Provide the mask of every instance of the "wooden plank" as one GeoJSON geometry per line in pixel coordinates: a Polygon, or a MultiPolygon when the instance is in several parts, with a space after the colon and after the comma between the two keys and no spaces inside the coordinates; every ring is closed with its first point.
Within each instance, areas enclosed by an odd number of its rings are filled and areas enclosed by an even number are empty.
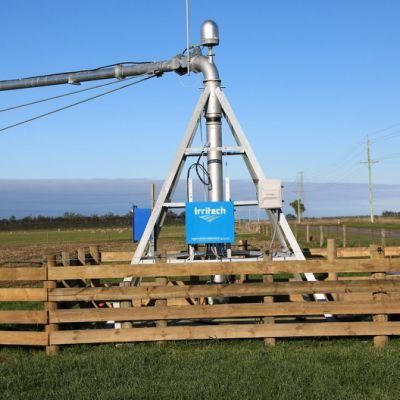
{"type": "Polygon", "coordinates": [[[46,280],[46,268],[42,267],[38,268],[20,267],[14,268],[0,268],[0,281],[42,281],[46,280]]]}
{"type": "Polygon", "coordinates": [[[47,313],[43,311],[31,311],[15,310],[5,311],[1,310],[0,313],[0,324],[47,324],[47,313]]]}
{"type": "Polygon", "coordinates": [[[46,301],[47,297],[46,290],[43,288],[0,288],[0,302],[21,301],[46,301]]]}
{"type": "Polygon", "coordinates": [[[240,285],[236,284],[224,285],[218,284],[186,286],[184,287],[176,286],[154,287],[99,287],[77,288],[62,288],[50,289],[49,296],[49,301],[83,301],[145,299],[216,297],[255,296],[262,296],[296,294],[335,293],[372,292],[396,292],[400,291],[400,280],[381,280],[359,281],[355,280],[353,281],[323,281],[309,282],[305,281],[293,282],[253,283],[240,285]]]}
{"type": "Polygon", "coordinates": [[[154,328],[108,329],[61,331],[51,332],[50,337],[50,343],[55,345],[70,344],[99,343],[113,343],[143,341],[179,340],[224,339],[254,338],[275,337],[279,338],[286,337],[344,336],[398,335],[400,334],[400,322],[354,322],[348,323],[326,322],[323,323],[255,324],[235,325],[231,324],[207,326],[194,326],[154,328]]]}
{"type": "Polygon", "coordinates": [[[134,253],[132,252],[101,252],[101,261],[104,262],[130,262],[132,258],[134,253]]]}
{"type": "MultiPolygon", "coordinates": [[[[47,316],[49,315],[49,313],[54,311],[58,309],[57,303],[49,301],[48,295],[50,289],[53,289],[57,287],[57,283],[54,281],[45,280],[44,285],[45,290],[46,288],[47,297],[46,301],[44,305],[47,316]]],[[[50,345],[47,342],[46,350],[46,354],[50,356],[57,354],[59,350],[59,346],[50,345]]],[[[53,255],[47,255],[47,268],[51,267],[55,267],[57,264],[56,257],[53,253],[53,255]]],[[[58,325],[50,323],[48,320],[45,328],[45,332],[49,335],[50,333],[58,330],[58,325]]]]}
{"type": "MultiPolygon", "coordinates": [[[[337,257],[344,258],[351,258],[368,257],[370,256],[369,247],[340,247],[342,248],[337,248],[337,257]]],[[[311,248],[310,250],[309,248],[309,253],[313,256],[321,256],[326,257],[327,255],[327,249],[325,248],[311,248]]]]}
{"type": "Polygon", "coordinates": [[[333,314],[346,314],[365,315],[382,313],[389,314],[395,314],[400,313],[400,303],[396,301],[387,301],[383,303],[374,302],[372,300],[364,303],[354,302],[334,302],[268,303],[228,304],[211,305],[139,307],[127,309],[116,308],[100,309],[63,309],[50,312],[50,323],[98,322],[111,320],[118,321],[136,321],[192,319],[258,317],[289,316],[299,316],[333,314]]]}
{"type": "MultiPolygon", "coordinates": [[[[370,255],[368,247],[342,247],[337,249],[338,251],[338,257],[351,257],[355,258],[360,257],[369,257],[370,255]]],[[[130,262],[133,256],[133,252],[101,252],[101,258],[103,262],[130,262]]],[[[400,256],[400,246],[388,246],[384,249],[386,257],[391,256],[400,256]]],[[[326,257],[327,252],[326,248],[310,248],[309,251],[311,255],[317,255],[326,257]]]]}
{"type": "Polygon", "coordinates": [[[333,261],[321,260],[299,261],[265,262],[266,261],[254,262],[232,262],[228,263],[222,262],[166,264],[144,265],[129,265],[125,264],[115,265],[104,265],[85,267],[77,267],[49,268],[49,280],[93,279],[112,278],[137,277],[178,276],[205,276],[214,275],[267,274],[288,273],[293,274],[311,272],[315,273],[330,272],[395,272],[400,271],[400,261],[387,259],[374,261],[366,260],[337,260],[333,261]]]}
{"type": "Polygon", "coordinates": [[[40,346],[46,346],[48,342],[48,334],[45,332],[37,332],[29,331],[25,332],[19,331],[0,331],[0,345],[17,345],[40,346]]]}
{"type": "Polygon", "coordinates": [[[90,261],[94,262],[96,264],[100,264],[101,257],[100,255],[99,246],[97,245],[90,245],[89,247],[89,251],[91,259],[90,261]]]}
{"type": "Polygon", "coordinates": [[[384,251],[385,257],[395,257],[400,256],[400,247],[398,246],[388,246],[384,248],[384,251]]]}

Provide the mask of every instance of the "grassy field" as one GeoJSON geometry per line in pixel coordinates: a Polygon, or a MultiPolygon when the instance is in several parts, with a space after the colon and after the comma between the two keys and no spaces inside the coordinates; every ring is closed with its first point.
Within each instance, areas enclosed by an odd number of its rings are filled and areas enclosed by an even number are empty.
{"type": "Polygon", "coordinates": [[[373,348],[370,340],[366,342],[360,340],[284,341],[274,348],[267,347],[260,341],[212,342],[125,345],[119,346],[76,347],[63,350],[57,357],[47,358],[42,351],[0,349],[0,391],[2,400],[11,399],[169,399],[338,399],[398,399],[400,392],[400,341],[393,341],[386,349],[378,351],[373,348]]]}
{"type": "Polygon", "coordinates": [[[26,245],[39,244],[55,244],[72,243],[91,242],[120,241],[128,241],[131,237],[131,230],[127,228],[108,228],[106,229],[88,229],[54,230],[41,230],[19,231],[0,232],[0,246],[26,245]]]}
{"type": "MultiPolygon", "coordinates": [[[[85,243],[126,242],[131,242],[132,235],[130,228],[105,228],[103,229],[41,230],[21,231],[0,231],[0,248],[6,246],[20,246],[46,244],[85,243]]],[[[368,245],[373,241],[380,243],[381,239],[381,228],[376,226],[370,227],[367,223],[363,226],[348,226],[347,241],[347,246],[368,245]]],[[[161,231],[160,242],[176,243],[177,244],[184,245],[184,226],[167,226],[161,231]]],[[[270,238],[256,232],[254,226],[247,227],[247,224],[243,224],[238,227],[236,236],[237,240],[246,239],[251,243],[258,244],[269,240],[270,238]]],[[[311,244],[316,247],[319,247],[319,226],[312,226],[310,229],[312,239],[311,243],[306,243],[306,230],[305,225],[298,228],[298,240],[303,246],[307,247],[311,244]]],[[[391,224],[391,228],[387,228],[386,239],[392,244],[396,244],[400,245],[400,225],[395,225],[391,224]]],[[[337,228],[332,224],[325,231],[325,241],[327,237],[336,237],[340,246],[342,238],[342,230],[341,226],[337,228]]],[[[291,228],[295,231],[294,227],[291,228]]]]}

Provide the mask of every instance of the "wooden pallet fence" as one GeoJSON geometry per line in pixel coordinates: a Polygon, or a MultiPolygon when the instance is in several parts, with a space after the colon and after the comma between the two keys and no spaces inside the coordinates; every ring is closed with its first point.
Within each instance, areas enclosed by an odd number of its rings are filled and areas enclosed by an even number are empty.
{"type": "Polygon", "coordinates": [[[0,345],[37,346],[47,346],[49,341],[48,333],[43,330],[48,323],[48,314],[44,308],[44,304],[47,299],[47,291],[43,284],[47,278],[47,267],[25,267],[19,268],[0,268],[0,345]],[[33,310],[28,307],[32,305],[32,301],[36,303],[38,310],[33,310]],[[26,287],[25,282],[28,280],[33,287],[26,287]],[[18,305],[18,309],[14,308],[18,305]]]}
{"type": "Polygon", "coordinates": [[[224,262],[140,265],[116,264],[104,264],[88,267],[49,268],[48,276],[54,279],[108,279],[129,276],[133,278],[140,276],[153,281],[137,287],[118,286],[77,288],[58,288],[50,290],[49,299],[55,302],[102,301],[129,301],[142,300],[150,306],[141,307],[98,309],[59,309],[50,313],[50,322],[55,324],[98,323],[109,321],[130,321],[133,328],[121,329],[87,329],[59,330],[50,335],[50,344],[107,343],[145,341],[243,338],[263,338],[272,345],[276,338],[315,336],[388,336],[400,334],[400,324],[387,318],[381,321],[371,316],[383,315],[388,316],[400,313],[400,279],[386,279],[386,273],[400,271],[400,262],[393,259],[377,258],[372,260],[347,260],[343,259],[276,262],[269,261],[257,262],[224,262]],[[281,275],[293,276],[303,272],[326,273],[363,273],[359,280],[356,276],[341,280],[323,280],[315,282],[297,281],[282,281],[281,275]],[[347,298],[329,302],[289,301],[289,295],[297,294],[301,297],[315,293],[340,294],[344,296],[364,296],[362,302],[347,298]],[[205,284],[203,277],[217,274],[230,275],[249,275],[254,277],[242,283],[238,280],[231,285],[205,284]],[[167,299],[194,299],[207,297],[231,299],[231,303],[207,305],[194,303],[183,305],[168,305],[167,299]],[[167,285],[177,277],[184,280],[181,285],[167,285]],[[326,321],[324,314],[335,315],[335,322],[326,321]],[[377,279],[377,272],[383,278],[377,279]],[[195,282],[193,276],[200,277],[195,282]],[[350,321],[352,315],[357,317],[350,321]]]}
{"type": "Polygon", "coordinates": [[[91,246],[87,249],[79,249],[75,258],[68,253],[63,252],[58,255],[54,254],[46,256],[46,264],[40,267],[32,267],[0,268],[0,345],[35,346],[44,346],[48,355],[57,353],[58,346],[50,344],[50,334],[58,330],[58,324],[50,320],[50,315],[58,310],[58,302],[51,299],[50,294],[51,290],[56,289],[58,284],[63,282],[49,278],[49,272],[51,268],[60,268],[56,265],[88,265],[100,262],[100,254],[97,246],[91,246]]]}
{"type": "Polygon", "coordinates": [[[400,280],[397,275],[388,275],[400,271],[400,259],[384,257],[376,247],[369,248],[370,259],[342,259],[334,257],[334,246],[330,244],[330,259],[317,259],[306,261],[221,262],[137,265],[104,261],[103,255],[94,257],[91,252],[80,251],[75,264],[64,254],[55,260],[49,257],[47,264],[40,268],[0,268],[0,281],[13,282],[15,287],[0,288],[0,302],[35,301],[45,304],[45,310],[0,310],[0,324],[10,324],[14,326],[37,325],[36,330],[16,329],[0,331],[0,344],[32,345],[45,346],[48,354],[56,353],[59,346],[88,343],[111,343],[147,341],[260,338],[272,346],[279,338],[342,336],[371,336],[377,347],[382,347],[392,335],[400,335],[400,322],[395,321],[391,316],[400,314],[400,280]],[[237,278],[224,285],[208,283],[210,275],[227,275],[237,278]],[[314,282],[296,281],[296,275],[305,272],[319,273],[319,280],[314,282]],[[142,277],[143,281],[141,286],[120,286],[120,280],[125,277],[142,277]],[[332,301],[323,302],[309,301],[315,293],[326,293],[332,301]],[[116,308],[104,306],[113,302],[126,302],[131,306],[116,308]],[[32,281],[31,287],[16,287],[22,281],[32,281]],[[220,303],[204,304],[206,298],[220,299],[220,303]],[[245,281],[238,279],[242,274],[249,277],[245,281]],[[120,329],[115,328],[114,323],[123,323],[120,329]],[[333,320],[324,318],[326,314],[333,315],[333,320]]]}

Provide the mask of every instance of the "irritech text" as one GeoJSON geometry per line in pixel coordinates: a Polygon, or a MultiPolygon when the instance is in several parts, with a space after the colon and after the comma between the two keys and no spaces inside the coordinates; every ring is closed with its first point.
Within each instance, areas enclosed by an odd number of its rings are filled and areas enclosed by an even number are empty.
{"type": "Polygon", "coordinates": [[[195,207],[194,210],[194,215],[226,215],[226,209],[222,206],[218,208],[213,208],[209,207],[201,208],[195,207]]]}

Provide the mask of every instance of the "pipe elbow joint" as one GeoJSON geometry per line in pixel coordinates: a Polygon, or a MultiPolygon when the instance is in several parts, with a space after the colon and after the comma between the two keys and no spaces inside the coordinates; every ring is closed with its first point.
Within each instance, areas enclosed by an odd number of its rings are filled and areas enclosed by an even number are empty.
{"type": "Polygon", "coordinates": [[[201,72],[204,78],[204,82],[211,81],[215,81],[220,82],[218,70],[215,64],[209,62],[208,56],[200,55],[196,55],[190,59],[190,69],[194,72],[201,72]]]}

